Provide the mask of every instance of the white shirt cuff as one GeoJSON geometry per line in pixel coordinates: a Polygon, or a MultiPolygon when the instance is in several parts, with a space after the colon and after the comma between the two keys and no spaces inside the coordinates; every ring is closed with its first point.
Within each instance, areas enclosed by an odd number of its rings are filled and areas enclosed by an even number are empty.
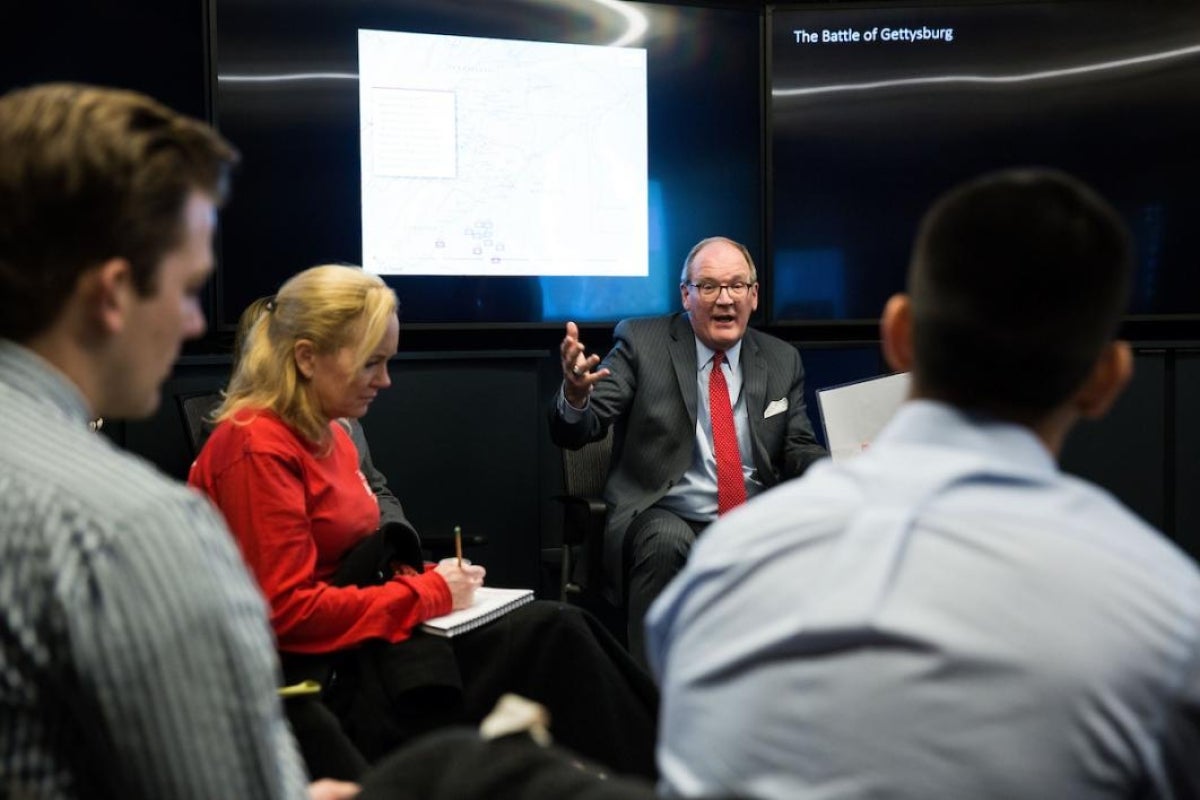
{"type": "Polygon", "coordinates": [[[557,409],[558,413],[565,423],[574,423],[579,421],[588,407],[588,403],[586,399],[582,408],[576,408],[566,399],[564,389],[561,384],[557,402],[557,409]]]}

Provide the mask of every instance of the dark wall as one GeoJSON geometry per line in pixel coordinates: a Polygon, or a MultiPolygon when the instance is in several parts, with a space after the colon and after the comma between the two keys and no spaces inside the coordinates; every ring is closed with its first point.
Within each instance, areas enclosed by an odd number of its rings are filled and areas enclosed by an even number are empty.
{"type": "Polygon", "coordinates": [[[204,4],[199,0],[173,0],[167,3],[150,0],[44,0],[19,6],[20,25],[10,17],[5,24],[3,73],[0,77],[0,86],[7,88],[50,81],[74,81],[131,88],[148,94],[180,111],[202,118],[206,116],[206,88],[204,4]]]}
{"type": "Polygon", "coordinates": [[[1168,350],[1149,349],[1136,352],[1134,379],[1108,415],[1102,420],[1081,422],[1066,442],[1061,460],[1064,469],[1108,488],[1148,521],[1161,529],[1173,529],[1176,514],[1170,503],[1175,470],[1168,460],[1168,454],[1174,452],[1174,443],[1168,438],[1167,399],[1171,392],[1168,382],[1168,369],[1173,356],[1168,350]]]}
{"type": "MultiPolygon", "coordinates": [[[[495,583],[539,587],[549,594],[554,590],[551,562],[561,538],[561,521],[552,496],[562,491],[560,452],[550,442],[544,413],[558,386],[557,331],[547,331],[543,350],[420,353],[402,352],[391,364],[392,387],[380,395],[363,421],[371,446],[373,459],[403,503],[411,520],[425,537],[447,535],[459,524],[466,535],[484,535],[487,544],[469,546],[467,555],[486,565],[495,583]]],[[[177,396],[222,387],[228,378],[229,358],[222,356],[184,357],[163,389],[163,401],[156,415],[148,420],[105,426],[110,437],[183,481],[191,459],[177,396]]],[[[883,370],[875,344],[838,344],[805,350],[810,414],[819,430],[812,394],[816,389],[878,374],[883,370]]],[[[589,343],[604,351],[610,344],[598,331],[589,343]]]]}
{"type": "MultiPolygon", "coordinates": [[[[546,495],[542,452],[545,423],[541,411],[542,374],[550,351],[402,354],[391,363],[392,388],[380,395],[363,421],[376,467],[385,474],[411,521],[426,538],[445,538],[459,525],[467,539],[486,538],[485,544],[467,544],[465,555],[488,567],[490,579],[497,584],[536,587],[540,582],[541,501],[546,495]]],[[[163,401],[156,415],[144,421],[105,425],[104,431],[121,445],[147,458],[171,475],[185,481],[191,458],[178,396],[223,387],[229,376],[228,356],[182,358],[163,389],[163,401]]],[[[436,549],[434,556],[450,555],[436,549]]]]}
{"type": "Polygon", "coordinates": [[[1174,470],[1174,479],[1167,487],[1173,491],[1172,507],[1174,512],[1171,528],[1175,539],[1195,557],[1200,558],[1200,416],[1197,412],[1200,408],[1200,349],[1186,349],[1173,352],[1171,380],[1174,391],[1169,397],[1173,401],[1165,416],[1170,423],[1165,437],[1170,447],[1165,463],[1174,470]]]}
{"type": "MultiPolygon", "coordinates": [[[[511,332],[426,331],[401,340],[405,350],[393,365],[394,388],[382,395],[365,422],[377,465],[388,475],[414,521],[425,534],[444,535],[456,525],[489,538],[474,555],[500,584],[535,585],[543,576],[541,552],[558,542],[559,519],[549,497],[561,489],[558,454],[548,439],[542,413],[559,380],[554,355],[560,334],[557,330],[511,332]]],[[[196,117],[206,114],[205,18],[202,0],[89,2],[49,0],[21,9],[20,39],[5,49],[2,88],[52,80],[74,80],[125,86],[144,91],[196,117]]],[[[1064,468],[1106,486],[1150,522],[1164,529],[1194,554],[1200,553],[1200,434],[1200,422],[1191,410],[1200,407],[1200,352],[1193,341],[1180,346],[1139,348],[1134,384],[1106,420],[1081,426],[1070,439],[1063,456],[1064,468]]],[[[224,355],[198,355],[183,360],[165,389],[163,406],[152,420],[108,427],[108,434],[180,478],[185,477],[189,458],[174,394],[224,385],[229,363],[224,355]]],[[[786,330],[775,331],[800,345],[807,366],[810,414],[813,390],[883,372],[876,343],[866,341],[874,332],[786,330]]],[[[592,349],[607,349],[607,329],[587,333],[592,349]]]]}
{"type": "MultiPolygon", "coordinates": [[[[392,387],[381,394],[364,421],[376,465],[383,471],[416,527],[426,536],[445,536],[458,524],[467,535],[484,535],[487,544],[468,547],[468,556],[486,565],[494,583],[538,587],[546,595],[553,593],[555,576],[548,562],[561,538],[561,520],[552,496],[562,491],[560,454],[549,440],[544,413],[560,382],[554,336],[545,350],[424,353],[401,353],[391,365],[392,387]]],[[[1081,424],[1069,438],[1062,459],[1064,469],[1106,487],[1146,520],[1169,533],[1194,555],[1200,557],[1200,497],[1193,487],[1200,485],[1200,423],[1182,410],[1200,407],[1200,351],[1152,348],[1137,351],[1134,381],[1105,420],[1081,424]]],[[[105,427],[110,436],[183,480],[190,460],[176,394],[221,387],[227,378],[227,357],[184,358],[164,389],[164,403],[151,420],[105,427]]],[[[810,416],[819,433],[819,419],[810,394],[817,389],[883,373],[877,344],[799,345],[806,366],[810,416]]]]}

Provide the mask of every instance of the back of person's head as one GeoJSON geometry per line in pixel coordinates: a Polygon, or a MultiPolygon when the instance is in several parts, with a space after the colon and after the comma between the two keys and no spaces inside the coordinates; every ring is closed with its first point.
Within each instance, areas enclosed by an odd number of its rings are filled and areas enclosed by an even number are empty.
{"type": "Polygon", "coordinates": [[[351,266],[328,265],[309,268],[287,280],[250,327],[224,401],[216,416],[218,420],[234,417],[240,409],[270,409],[314,444],[323,445],[327,442],[329,420],[318,407],[297,364],[295,352],[297,343],[307,339],[317,353],[332,353],[349,346],[361,366],[383,337],[390,319],[396,314],[397,302],[394,292],[378,277],[351,266]]]}
{"type": "Polygon", "coordinates": [[[912,312],[914,376],[919,393],[966,409],[1025,423],[1037,422],[1064,403],[1084,383],[1106,344],[1115,336],[1130,293],[1132,258],[1130,238],[1117,213],[1094,191],[1066,173],[1047,169],[1015,169],[989,174],[951,190],[934,204],[919,227],[908,278],[912,312]]]}
{"type": "Polygon", "coordinates": [[[115,257],[129,260],[133,285],[142,297],[154,294],[158,262],[183,239],[182,211],[191,192],[202,191],[219,204],[226,190],[229,170],[238,158],[235,150],[206,124],[181,115],[144,96],[133,92],[72,84],[51,84],[9,92],[0,98],[0,337],[25,342],[53,325],[83,272],[115,257]]]}

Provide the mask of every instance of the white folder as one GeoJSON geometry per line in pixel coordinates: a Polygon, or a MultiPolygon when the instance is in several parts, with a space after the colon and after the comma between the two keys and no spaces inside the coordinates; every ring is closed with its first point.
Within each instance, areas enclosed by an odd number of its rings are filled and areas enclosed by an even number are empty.
{"type": "Polygon", "coordinates": [[[849,459],[861,454],[884,427],[907,397],[910,385],[910,373],[904,372],[870,378],[817,390],[816,394],[820,416],[830,454],[834,461],[849,459]]]}

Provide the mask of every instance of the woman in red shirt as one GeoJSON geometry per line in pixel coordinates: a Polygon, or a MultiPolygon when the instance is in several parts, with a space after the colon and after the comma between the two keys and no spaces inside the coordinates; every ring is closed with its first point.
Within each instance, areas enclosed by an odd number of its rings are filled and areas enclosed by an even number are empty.
{"type": "Polygon", "coordinates": [[[657,695],[651,683],[600,625],[575,607],[545,602],[533,602],[474,632],[448,640],[420,632],[421,621],[469,605],[486,572],[481,566],[447,560],[435,565],[393,563],[384,574],[345,575],[351,554],[371,547],[384,554],[388,543],[379,540],[379,504],[359,469],[358,452],[338,418],[358,419],[390,381],[387,362],[397,352],[398,325],[395,294],[378,278],[353,267],[323,265],[290,278],[251,331],[217,416],[218,423],[193,466],[188,481],[206,493],[221,510],[269,604],[271,621],[289,678],[312,673],[324,679],[326,700],[365,755],[373,760],[409,737],[435,726],[483,718],[502,692],[515,691],[549,706],[556,739],[617,771],[652,774],[657,695]]]}

